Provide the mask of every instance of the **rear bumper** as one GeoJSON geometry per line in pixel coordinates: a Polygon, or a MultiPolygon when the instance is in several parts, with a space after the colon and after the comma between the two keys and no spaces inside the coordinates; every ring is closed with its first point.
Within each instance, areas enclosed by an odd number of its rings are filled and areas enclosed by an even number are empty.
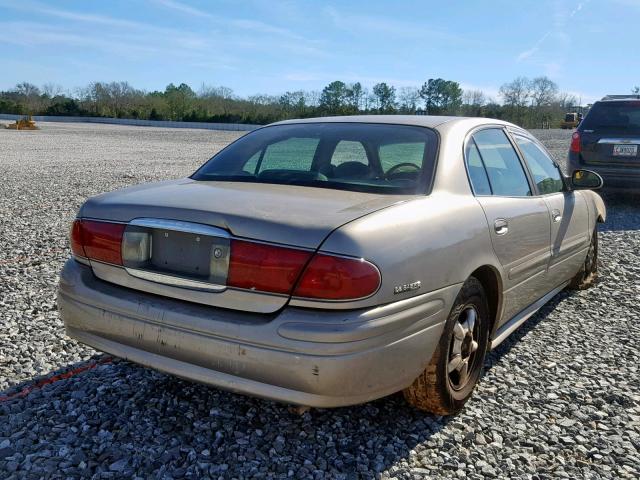
{"type": "Polygon", "coordinates": [[[251,314],[190,303],[149,294],[114,285],[95,278],[90,268],[69,259],[62,271],[58,296],[58,304],[68,335],[99,350],[181,377],[241,393],[296,404],[318,407],[333,407],[361,403],[393,393],[410,385],[429,361],[440,338],[446,318],[461,285],[456,285],[388,305],[367,310],[331,311],[288,307],[273,315],[251,314]]]}

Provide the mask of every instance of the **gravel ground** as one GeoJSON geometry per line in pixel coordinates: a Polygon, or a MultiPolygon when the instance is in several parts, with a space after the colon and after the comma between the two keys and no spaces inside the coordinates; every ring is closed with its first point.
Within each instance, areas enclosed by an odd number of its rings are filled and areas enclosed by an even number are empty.
{"type": "MultiPolygon", "coordinates": [[[[184,381],[121,361],[108,362],[68,378],[53,377],[104,357],[66,337],[54,303],[59,270],[69,254],[67,236],[70,223],[82,201],[90,195],[132,184],[187,175],[206,158],[236,137],[238,133],[73,124],[42,124],[42,131],[31,132],[0,131],[0,427],[0,478],[282,478],[485,478],[638,478],[640,474],[640,372],[638,368],[640,327],[640,207],[636,199],[609,199],[609,219],[601,232],[601,280],[594,289],[560,294],[487,358],[487,368],[476,393],[463,412],[452,419],[414,412],[396,395],[361,406],[331,410],[312,410],[298,416],[277,403],[244,397],[184,381]],[[23,396],[2,400],[42,379],[58,380],[23,396]]],[[[570,131],[535,131],[560,161],[565,155],[570,131]]]]}

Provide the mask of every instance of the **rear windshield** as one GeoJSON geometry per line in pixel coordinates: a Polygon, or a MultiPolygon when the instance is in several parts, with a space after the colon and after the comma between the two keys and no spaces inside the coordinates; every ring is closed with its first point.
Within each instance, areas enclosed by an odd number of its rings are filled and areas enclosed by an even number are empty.
{"type": "Polygon", "coordinates": [[[577,115],[570,113],[569,113],[565,115],[565,121],[567,122],[571,122],[575,121],[575,116],[577,115]]]}
{"type": "Polygon", "coordinates": [[[640,101],[608,101],[606,102],[596,102],[591,109],[583,121],[582,125],[582,129],[594,130],[619,130],[624,132],[631,131],[635,132],[640,131],[640,101]]]}
{"type": "Polygon", "coordinates": [[[266,127],[247,134],[214,156],[191,177],[196,180],[211,181],[232,181],[297,185],[378,193],[405,194],[423,193],[429,190],[434,172],[435,155],[437,148],[437,136],[434,131],[422,127],[399,125],[352,123],[303,123],[266,127]]]}

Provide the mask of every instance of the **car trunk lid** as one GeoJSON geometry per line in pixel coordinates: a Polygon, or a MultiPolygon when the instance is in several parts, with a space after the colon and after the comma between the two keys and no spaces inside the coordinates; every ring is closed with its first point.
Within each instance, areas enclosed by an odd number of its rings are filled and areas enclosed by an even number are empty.
{"type": "Polygon", "coordinates": [[[246,288],[236,288],[226,283],[231,255],[231,241],[252,240],[257,245],[264,243],[280,246],[287,255],[295,255],[295,251],[306,251],[310,257],[333,230],[353,220],[412,197],[404,195],[387,195],[285,185],[232,182],[206,182],[183,179],[124,189],[89,199],[82,208],[79,217],[126,224],[122,242],[123,266],[114,266],[92,261],[95,275],[109,281],[148,292],[216,306],[268,313],[275,311],[285,305],[291,293],[283,290],[269,294],[268,302],[265,293],[246,288]]]}
{"type": "Polygon", "coordinates": [[[410,198],[410,196],[366,193],[300,186],[236,182],[207,182],[182,179],[138,186],[100,195],[89,199],[82,208],[79,216],[127,223],[139,217],[178,220],[204,224],[224,229],[234,236],[315,249],[332,230],[349,221],[377,210],[410,198]]]}

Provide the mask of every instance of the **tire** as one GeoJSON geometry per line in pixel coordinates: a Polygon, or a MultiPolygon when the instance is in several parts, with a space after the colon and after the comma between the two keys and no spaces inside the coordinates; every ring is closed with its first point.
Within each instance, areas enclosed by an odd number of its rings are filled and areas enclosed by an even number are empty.
{"type": "Polygon", "coordinates": [[[456,299],[445,325],[443,333],[431,361],[413,384],[403,391],[404,397],[409,404],[421,410],[441,415],[450,415],[459,412],[470,397],[481,374],[488,345],[489,330],[491,325],[488,304],[482,284],[474,277],[470,277],[463,286],[456,299]],[[470,317],[475,315],[475,320],[471,326],[470,317]],[[449,364],[453,369],[449,373],[449,364]],[[465,364],[467,372],[464,376],[465,364]]]}
{"type": "Polygon", "coordinates": [[[583,290],[591,287],[596,283],[598,272],[598,233],[597,226],[592,235],[590,246],[584,261],[580,269],[572,279],[567,287],[567,288],[575,290],[583,290]]]}

